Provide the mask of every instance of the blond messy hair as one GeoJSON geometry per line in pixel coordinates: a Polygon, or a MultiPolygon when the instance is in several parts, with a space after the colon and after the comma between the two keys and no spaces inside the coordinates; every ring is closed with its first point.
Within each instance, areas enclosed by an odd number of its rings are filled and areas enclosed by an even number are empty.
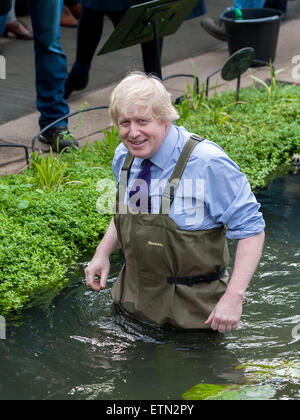
{"type": "Polygon", "coordinates": [[[171,101],[171,95],[166,89],[161,80],[157,77],[153,75],[148,75],[142,72],[134,71],[127,75],[116,87],[112,92],[109,112],[112,120],[115,125],[118,125],[118,120],[120,116],[128,116],[128,114],[136,111],[138,107],[145,107],[147,115],[149,113],[155,118],[164,121],[173,121],[179,118],[179,116],[171,101]]]}

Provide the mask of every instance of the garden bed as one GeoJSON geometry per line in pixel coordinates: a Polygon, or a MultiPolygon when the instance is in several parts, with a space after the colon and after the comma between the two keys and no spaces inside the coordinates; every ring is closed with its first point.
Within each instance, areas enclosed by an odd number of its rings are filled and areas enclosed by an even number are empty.
{"type": "MultiPolygon", "coordinates": [[[[7,317],[19,315],[22,309],[47,303],[68,284],[67,271],[85,251],[91,251],[97,246],[109,223],[111,216],[107,214],[100,214],[95,207],[98,199],[97,183],[101,178],[114,180],[111,168],[111,163],[114,151],[119,139],[117,131],[113,128],[102,141],[56,158],[49,154],[47,158],[34,157],[32,166],[20,175],[0,177],[0,314],[7,317]]],[[[185,126],[188,130],[218,143],[239,166],[247,176],[251,185],[254,190],[264,187],[271,177],[282,168],[289,170],[292,154],[300,152],[300,87],[290,85],[278,86],[273,78],[270,87],[261,83],[262,89],[252,87],[241,90],[240,103],[234,105],[235,91],[226,91],[207,100],[204,99],[204,91],[198,96],[194,89],[188,88],[184,100],[178,107],[181,117],[177,124],[185,126]]]]}

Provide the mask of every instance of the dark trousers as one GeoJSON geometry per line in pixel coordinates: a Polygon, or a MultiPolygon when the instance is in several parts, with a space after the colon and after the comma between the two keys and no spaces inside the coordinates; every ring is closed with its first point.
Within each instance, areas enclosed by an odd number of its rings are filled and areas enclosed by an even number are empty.
{"type": "MultiPolygon", "coordinates": [[[[117,26],[127,11],[100,11],[83,7],[80,18],[77,35],[77,41],[76,62],[72,68],[77,69],[77,74],[79,69],[88,71],[90,67],[98,45],[102,36],[104,17],[106,14],[110,19],[115,27],[117,26]]],[[[159,70],[153,57],[154,57],[155,41],[145,43],[141,44],[144,69],[145,73],[152,73],[157,74],[159,70]]],[[[160,50],[162,47],[162,40],[160,40],[160,50]]]]}
{"type": "Polygon", "coordinates": [[[1,0],[0,9],[0,13],[1,17],[2,15],[6,15],[10,10],[12,6],[12,0],[1,0]]]}
{"type": "Polygon", "coordinates": [[[273,8],[281,11],[286,12],[287,8],[287,0],[266,0],[265,6],[263,7],[268,8],[273,8]]]}

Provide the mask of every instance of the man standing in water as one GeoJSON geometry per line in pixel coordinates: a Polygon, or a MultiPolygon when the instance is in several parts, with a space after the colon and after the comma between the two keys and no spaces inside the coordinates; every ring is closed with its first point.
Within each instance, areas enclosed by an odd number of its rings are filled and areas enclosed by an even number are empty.
{"type": "Polygon", "coordinates": [[[112,119],[119,129],[122,142],[116,150],[113,162],[113,169],[118,185],[115,214],[92,260],[86,269],[86,284],[96,290],[105,289],[110,268],[109,256],[120,245],[126,259],[125,263],[112,289],[112,297],[117,306],[136,319],[155,325],[167,325],[186,330],[209,328],[224,333],[237,328],[242,312],[242,306],[245,292],[260,259],[263,246],[265,224],[257,202],[246,178],[236,165],[217,144],[194,135],[173,124],[178,115],[171,102],[170,96],[160,80],[153,76],[135,71],[122,80],[112,93],[110,111],[112,119]],[[238,240],[233,270],[230,281],[226,268],[228,264],[228,250],[226,237],[238,240]]]}

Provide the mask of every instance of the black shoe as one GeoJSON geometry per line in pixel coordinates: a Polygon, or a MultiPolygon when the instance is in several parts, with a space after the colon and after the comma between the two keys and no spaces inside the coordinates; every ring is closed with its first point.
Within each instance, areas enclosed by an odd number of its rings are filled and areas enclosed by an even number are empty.
{"type": "Polygon", "coordinates": [[[64,93],[64,99],[68,99],[71,95],[73,91],[77,91],[82,90],[87,86],[89,79],[89,73],[85,73],[78,75],[71,72],[68,76],[65,82],[64,93]]]}
{"type": "Polygon", "coordinates": [[[227,41],[227,34],[224,23],[217,19],[213,19],[208,17],[203,17],[200,23],[203,29],[207,32],[212,36],[222,41],[227,41]]]}
{"type": "Polygon", "coordinates": [[[48,130],[41,135],[40,134],[39,140],[44,143],[49,144],[52,148],[52,150],[56,152],[60,152],[65,149],[75,147],[80,147],[77,141],[64,125],[63,126],[55,127],[48,130]]]}

